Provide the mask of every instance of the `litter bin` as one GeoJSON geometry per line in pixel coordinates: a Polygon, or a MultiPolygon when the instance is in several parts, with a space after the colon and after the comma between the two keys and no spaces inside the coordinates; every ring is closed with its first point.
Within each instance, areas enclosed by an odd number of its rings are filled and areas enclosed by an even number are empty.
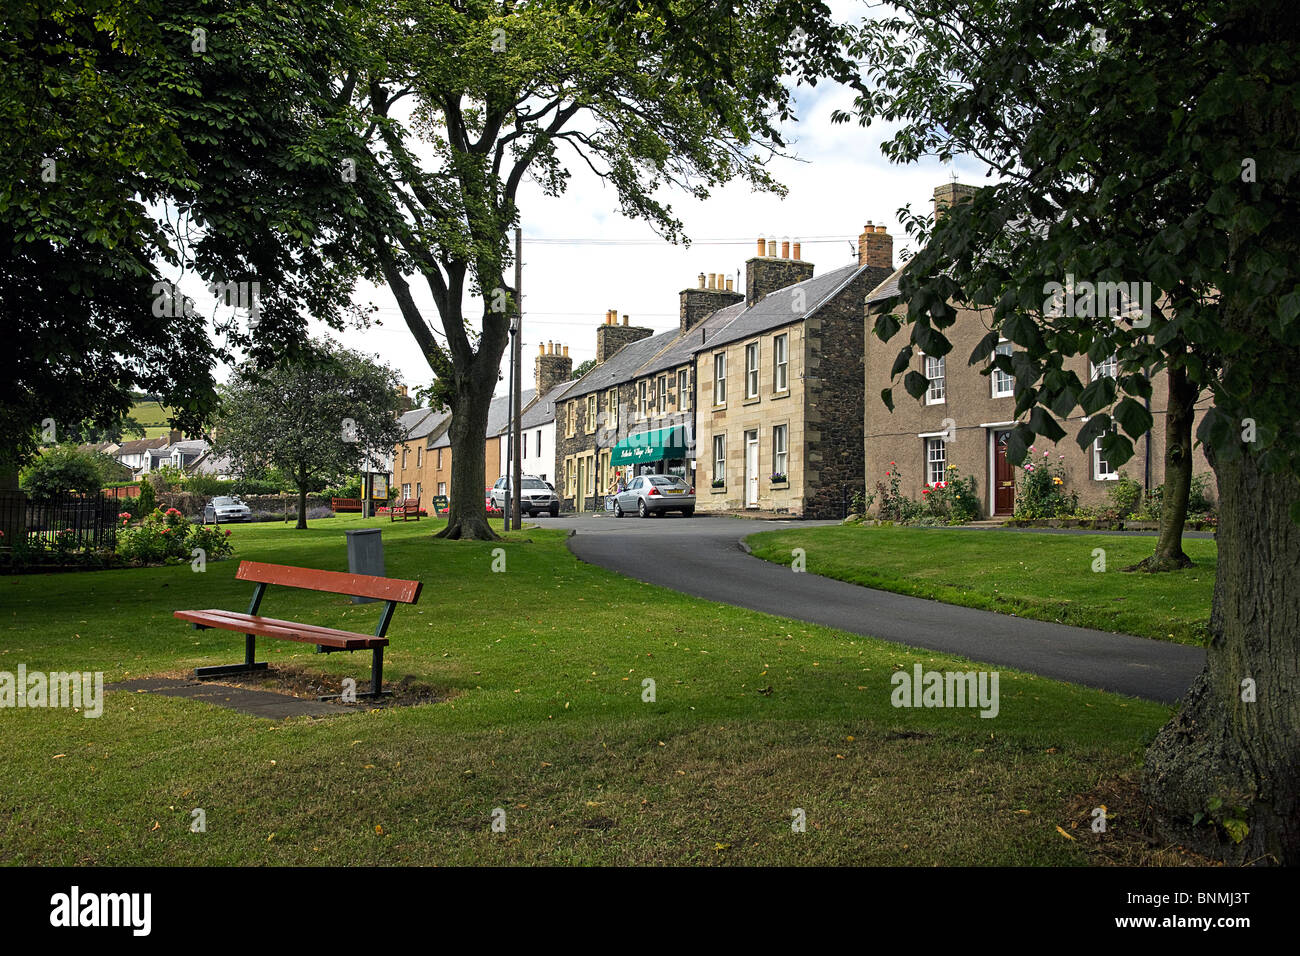
{"type": "MultiPolygon", "coordinates": [[[[385,566],[382,546],[381,529],[375,528],[346,531],[348,562],[349,571],[353,573],[381,576],[385,576],[385,566]]],[[[375,602],[379,599],[353,596],[351,601],[355,604],[375,602]]]]}

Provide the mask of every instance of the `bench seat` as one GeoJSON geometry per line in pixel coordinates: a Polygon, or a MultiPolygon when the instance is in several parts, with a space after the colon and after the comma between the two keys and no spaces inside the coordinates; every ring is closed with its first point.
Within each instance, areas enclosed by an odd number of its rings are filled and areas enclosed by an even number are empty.
{"type": "Polygon", "coordinates": [[[359,650],[387,646],[390,641],[385,637],[379,637],[325,627],[218,609],[180,610],[174,612],[175,617],[205,628],[216,628],[314,644],[341,650],[359,650]]]}

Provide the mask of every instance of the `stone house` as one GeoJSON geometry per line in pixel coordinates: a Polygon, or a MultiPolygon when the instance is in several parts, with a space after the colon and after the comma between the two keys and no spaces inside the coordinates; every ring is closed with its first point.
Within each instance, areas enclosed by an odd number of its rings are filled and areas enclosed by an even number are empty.
{"type": "MultiPolygon", "coordinates": [[[[917,355],[910,366],[930,380],[929,388],[921,400],[913,400],[890,374],[895,359],[905,340],[906,328],[887,344],[871,335],[878,314],[907,312],[897,301],[900,269],[867,296],[864,384],[865,403],[864,426],[865,471],[869,490],[888,482],[887,470],[899,473],[901,493],[918,500],[925,485],[951,479],[954,468],[962,477],[973,477],[984,516],[1012,516],[1024,471],[1007,461],[1004,442],[1016,422],[1012,377],[984,363],[972,368],[966,360],[988,331],[989,312],[954,304],[959,316],[945,333],[953,349],[944,357],[917,355]],[[883,389],[894,385],[895,408],[891,414],[879,396],[883,389]]],[[[1164,482],[1164,424],[1168,393],[1167,377],[1161,373],[1153,379],[1153,395],[1148,405],[1156,426],[1135,443],[1135,455],[1118,470],[1105,460],[1098,440],[1085,452],[1075,441],[1086,419],[1078,412],[1060,423],[1066,434],[1057,445],[1039,438],[1032,460],[1041,465],[1043,458],[1064,470],[1065,491],[1077,494],[1081,506],[1104,507],[1110,503],[1108,493],[1121,471],[1150,489],[1164,482]]],[[[1064,360],[1066,368],[1075,372],[1084,386],[1102,375],[1115,375],[1113,360],[1094,367],[1086,356],[1064,360]]],[[[973,194],[974,187],[949,182],[934,190],[936,216],[948,205],[973,194]]],[[[1194,453],[1194,474],[1213,474],[1199,446],[1194,453]]],[[[1197,405],[1196,425],[1209,405],[1208,396],[1197,405]]],[[[1005,341],[997,349],[1010,355],[1013,345],[1005,341]]]]}
{"type": "Polygon", "coordinates": [[[563,398],[573,385],[572,376],[573,360],[568,354],[568,347],[549,342],[540,345],[539,354],[535,359],[535,391],[539,397],[521,417],[522,474],[534,475],[554,484],[558,481],[556,459],[556,421],[563,398]]]}
{"type": "Polygon", "coordinates": [[[857,261],[815,277],[813,264],[801,258],[800,244],[784,242],[778,252],[775,240],[758,240],[757,255],[747,261],[744,299],[705,319],[692,346],[695,358],[698,511],[763,510],[817,518],[842,516],[847,499],[864,484],[861,457],[863,313],[867,294],[892,273],[892,239],[883,227],[868,225],[859,238],[857,261]]]}
{"type": "Polygon", "coordinates": [[[434,494],[447,493],[438,491],[439,486],[450,487],[450,451],[433,450],[433,443],[446,434],[452,417],[448,411],[426,407],[407,411],[400,416],[399,423],[407,436],[405,441],[395,446],[393,460],[393,485],[400,498],[419,498],[422,507],[428,508],[434,494]]]}
{"type": "Polygon", "coordinates": [[[565,392],[556,423],[556,457],[557,491],[564,509],[581,512],[603,509],[603,494],[610,484],[612,449],[627,426],[636,403],[636,384],[639,370],[679,334],[674,330],[656,335],[648,328],[630,325],[627,315],[619,325],[616,310],[610,310],[597,328],[596,365],[565,392]]]}

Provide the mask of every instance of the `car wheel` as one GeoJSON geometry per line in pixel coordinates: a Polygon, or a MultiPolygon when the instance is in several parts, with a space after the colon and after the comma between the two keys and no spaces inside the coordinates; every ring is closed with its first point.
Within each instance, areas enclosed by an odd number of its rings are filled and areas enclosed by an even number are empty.
{"type": "Polygon", "coordinates": [[[616,518],[620,518],[624,516],[624,513],[619,502],[616,499],[614,510],[614,515],[616,518]]]}
{"type": "Polygon", "coordinates": [[[558,518],[560,513],[558,507],[550,509],[549,513],[552,518],[558,518]]]}
{"type": "Polygon", "coordinates": [[[684,517],[691,517],[694,515],[695,511],[694,507],[683,509],[682,513],[684,517]]]}
{"type": "Polygon", "coordinates": [[[638,505],[638,512],[640,517],[644,519],[650,517],[650,513],[644,500],[639,500],[638,505]]]}

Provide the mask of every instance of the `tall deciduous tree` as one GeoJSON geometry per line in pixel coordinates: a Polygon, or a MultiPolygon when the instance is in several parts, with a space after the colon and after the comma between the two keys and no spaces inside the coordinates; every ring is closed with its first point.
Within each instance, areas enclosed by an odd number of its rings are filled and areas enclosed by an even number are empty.
{"type": "Polygon", "coordinates": [[[290,478],[298,493],[298,529],[306,529],[306,498],[314,486],[346,478],[383,460],[402,437],[398,416],[402,410],[396,372],[355,352],[338,348],[325,341],[313,341],[298,359],[263,367],[242,365],[225,389],[213,447],[217,454],[230,456],[240,474],[248,475],[274,468],[290,478]]]}
{"type": "MultiPolygon", "coordinates": [[[[1079,408],[1092,417],[1078,438],[1083,447],[1101,436],[1108,461],[1123,462],[1152,421],[1144,406],[1154,373],[1168,371],[1171,385],[1170,439],[1190,458],[1190,401],[1203,389],[1214,398],[1198,434],[1219,480],[1219,553],[1206,668],[1147,754],[1144,788],[1164,829],[1175,838],[1241,859],[1300,862],[1300,436],[1293,405],[1300,359],[1300,49],[1286,0],[1033,0],[895,0],[902,15],[865,25],[858,51],[870,66],[858,113],[902,123],[886,150],[897,161],[965,153],[980,157],[1001,178],[937,222],[901,280],[911,347],[944,355],[955,301],[988,306],[994,316],[990,332],[970,361],[986,362],[1001,335],[1015,343],[1014,355],[995,364],[1014,375],[1017,412],[1029,418],[1013,434],[1009,454],[1020,461],[1032,436],[1062,437],[1056,418],[1079,408]],[[1069,272],[1078,280],[1151,282],[1151,324],[1057,314],[1044,306],[1045,290],[1069,272]],[[1117,353],[1121,374],[1084,386],[1062,359],[1084,353],[1097,363],[1117,353]]],[[[899,330],[896,318],[883,317],[875,332],[886,340],[899,330]]],[[[1181,499],[1187,486],[1179,466],[1172,469],[1181,499]]],[[[906,391],[916,396],[922,383],[905,378],[906,391]]]]}
{"type": "MultiPolygon", "coordinates": [[[[770,120],[789,111],[789,93],[777,80],[790,62],[791,35],[783,23],[776,29],[753,4],[743,4],[709,41],[727,68],[692,73],[669,55],[681,34],[655,12],[622,10],[615,25],[598,4],[559,1],[468,0],[458,3],[405,0],[374,0],[368,34],[373,57],[343,82],[373,126],[359,178],[387,190],[373,237],[375,255],[422,353],[451,393],[452,499],[446,537],[491,538],[482,496],[463,492],[482,486],[487,415],[516,304],[509,273],[509,230],[519,221],[518,190],[531,177],[551,197],[564,191],[575,163],[613,187],[625,216],[644,219],[670,240],[682,239],[681,223],[660,196],[664,187],[680,187],[699,199],[720,183],[740,178],[763,190],[780,190],[764,166],[780,145],[770,120]],[[437,339],[432,315],[419,306],[408,282],[412,274],[428,287],[445,340],[437,339]],[[484,305],[477,316],[467,315],[467,296],[480,294],[484,305]]],[[[698,5],[672,4],[676,14],[698,5]]]]}
{"type": "Polygon", "coordinates": [[[82,0],[34,0],[7,8],[0,26],[0,117],[7,159],[0,177],[0,317],[7,346],[0,354],[0,475],[12,476],[42,435],[59,439],[75,422],[110,428],[129,410],[134,388],[156,392],[181,428],[197,430],[215,407],[213,364],[237,347],[260,359],[292,351],[305,336],[306,314],[340,327],[353,281],[366,260],[356,244],[358,190],[339,179],[338,156],[354,134],[342,117],[348,103],[329,87],[340,58],[355,59],[351,22],[335,5],[289,0],[270,7],[247,0],[140,0],[128,4],[82,0]],[[257,307],[257,330],[220,312],[216,343],[207,335],[207,317],[189,312],[178,297],[160,295],[159,284],[189,274],[222,285],[224,300],[257,307]]]}

